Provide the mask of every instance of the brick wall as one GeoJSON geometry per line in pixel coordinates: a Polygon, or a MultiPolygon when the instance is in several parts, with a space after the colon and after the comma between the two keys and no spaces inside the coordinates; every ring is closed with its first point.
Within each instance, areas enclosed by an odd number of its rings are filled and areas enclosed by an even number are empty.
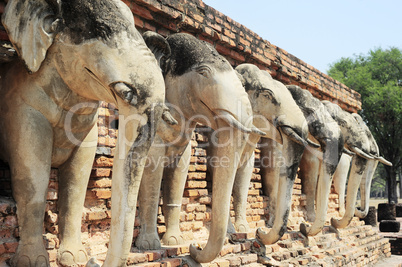
{"type": "MultiPolygon", "coordinates": [[[[280,48],[261,38],[255,33],[205,4],[200,0],[125,0],[133,12],[137,28],[141,31],[152,30],[166,36],[175,32],[186,32],[194,35],[198,38],[212,43],[220,53],[226,57],[233,66],[246,62],[256,64],[262,69],[268,70],[274,78],[286,84],[295,84],[307,89],[320,99],[327,99],[338,102],[344,109],[354,112],[361,108],[360,95],[280,48]]],[[[115,122],[117,111],[113,105],[102,103],[98,118],[99,132],[98,148],[88,187],[83,215],[82,237],[90,255],[102,259],[106,251],[110,224],[111,170],[113,162],[113,156],[117,133],[115,122]]],[[[186,240],[207,238],[211,204],[211,183],[206,166],[206,150],[200,146],[208,141],[204,133],[205,128],[198,127],[192,138],[192,156],[183,201],[180,226],[186,240]]],[[[16,217],[15,206],[11,200],[10,172],[7,165],[3,163],[0,167],[0,263],[8,258],[14,253],[18,243],[18,223],[16,217]]],[[[53,266],[59,244],[58,235],[58,224],[57,193],[58,185],[57,170],[51,170],[44,229],[46,246],[53,266]]],[[[268,214],[267,197],[262,194],[261,176],[259,174],[259,150],[256,149],[256,166],[249,189],[247,219],[252,229],[265,226],[268,214]]],[[[297,231],[300,222],[304,220],[305,212],[305,196],[301,192],[300,179],[296,179],[292,200],[292,206],[288,227],[297,231]]],[[[336,194],[331,194],[327,222],[333,216],[337,216],[338,204],[336,194]]],[[[159,207],[158,224],[158,232],[162,235],[165,231],[164,219],[159,207]]],[[[134,237],[138,236],[140,219],[136,218],[134,237]]],[[[3,29],[0,33],[0,40],[6,40],[7,36],[3,29]]],[[[0,1],[0,14],[4,9],[4,1],[0,1]]]]}

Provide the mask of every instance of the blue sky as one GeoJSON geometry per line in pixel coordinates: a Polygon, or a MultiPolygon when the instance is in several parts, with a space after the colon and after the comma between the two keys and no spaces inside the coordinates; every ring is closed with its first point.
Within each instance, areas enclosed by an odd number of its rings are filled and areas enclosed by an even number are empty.
{"type": "Polygon", "coordinates": [[[284,1],[272,0],[250,0],[246,1],[234,0],[203,0],[207,5],[211,6],[245,26],[273,44],[283,49],[323,72],[326,73],[329,68],[328,64],[333,63],[343,57],[350,57],[356,54],[366,54],[371,49],[379,47],[385,49],[393,46],[402,49],[402,0],[319,0],[288,0],[284,1]]]}

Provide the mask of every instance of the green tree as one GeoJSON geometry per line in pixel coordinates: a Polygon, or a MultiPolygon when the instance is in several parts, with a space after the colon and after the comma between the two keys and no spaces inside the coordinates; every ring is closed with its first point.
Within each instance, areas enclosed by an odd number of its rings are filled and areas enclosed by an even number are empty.
{"type": "Polygon", "coordinates": [[[358,112],[363,118],[372,132],[377,142],[382,155],[393,163],[392,167],[385,166],[388,192],[388,201],[398,203],[396,191],[397,185],[396,177],[402,166],[401,154],[402,150],[402,50],[398,48],[392,47],[385,50],[378,48],[371,50],[366,54],[356,55],[350,58],[342,58],[338,61],[330,65],[329,75],[335,79],[338,80],[361,94],[362,102],[362,110],[358,112]]]}

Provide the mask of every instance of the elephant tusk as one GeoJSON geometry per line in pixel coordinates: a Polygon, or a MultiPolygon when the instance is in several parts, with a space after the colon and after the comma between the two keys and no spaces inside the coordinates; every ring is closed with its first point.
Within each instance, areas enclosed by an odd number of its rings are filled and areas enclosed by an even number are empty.
{"type": "Polygon", "coordinates": [[[375,159],[373,158],[375,157],[371,156],[360,149],[356,147],[351,147],[350,150],[355,153],[359,156],[368,160],[370,160],[375,159]]]}
{"type": "Polygon", "coordinates": [[[307,141],[300,137],[291,127],[287,126],[279,126],[283,132],[285,134],[293,141],[301,145],[305,146],[305,147],[309,145],[307,141]]]}
{"type": "Polygon", "coordinates": [[[345,148],[343,148],[342,152],[350,156],[355,156],[353,155],[357,154],[345,148]]]}
{"type": "Polygon", "coordinates": [[[309,145],[310,146],[314,148],[318,148],[322,147],[318,144],[314,142],[307,138],[307,142],[309,145]]]}
{"type": "Polygon", "coordinates": [[[251,128],[252,132],[258,135],[262,136],[266,136],[268,134],[264,132],[257,128],[258,127],[252,126],[251,128]]]}
{"type": "Polygon", "coordinates": [[[222,110],[218,110],[220,111],[217,111],[218,115],[217,117],[223,120],[231,126],[245,133],[249,133],[253,132],[253,129],[251,129],[245,126],[238,121],[234,116],[227,112],[222,110]]]}
{"type": "Polygon", "coordinates": [[[171,125],[177,125],[178,123],[178,122],[171,114],[169,110],[164,110],[162,114],[162,119],[166,122],[171,125]]]}
{"type": "Polygon", "coordinates": [[[375,157],[375,159],[384,164],[388,166],[393,166],[393,164],[389,161],[385,159],[382,157],[375,157]]]}

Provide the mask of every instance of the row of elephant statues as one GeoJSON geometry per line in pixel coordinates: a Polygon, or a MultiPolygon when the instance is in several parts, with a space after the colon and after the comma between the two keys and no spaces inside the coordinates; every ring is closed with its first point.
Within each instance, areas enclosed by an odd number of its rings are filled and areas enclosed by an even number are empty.
{"type": "Polygon", "coordinates": [[[113,103],[119,108],[119,128],[113,168],[110,241],[104,267],[125,266],[132,243],[135,213],[138,199],[142,229],[134,244],[140,249],[155,249],[161,246],[156,227],[160,187],[164,176],[163,207],[167,230],[162,240],[165,245],[182,243],[179,227],[179,213],[190,157],[190,136],[198,123],[214,129],[208,149],[208,158],[229,159],[226,165],[207,163],[213,178],[211,224],[208,242],[204,248],[190,247],[190,255],[199,263],[212,261],[219,253],[224,243],[229,219],[230,200],[233,193],[236,217],[235,228],[239,231],[249,231],[246,216],[247,194],[254,163],[254,149],[262,136],[264,145],[261,153],[276,152],[284,158],[285,164],[262,169],[271,213],[269,224],[272,228],[267,234],[259,229],[257,235],[264,244],[273,244],[284,234],[289,214],[293,184],[300,166],[303,187],[307,189],[309,218],[313,226],[301,225],[301,231],[306,235],[318,234],[324,225],[332,177],[341,161],[348,168],[347,155],[352,157],[344,217],[340,220],[331,220],[334,227],[346,227],[354,215],[363,216],[367,213],[370,183],[378,161],[391,164],[381,157],[374,139],[359,115],[346,113],[338,105],[316,99],[306,90],[294,85],[286,86],[272,78],[269,73],[249,64],[241,64],[234,69],[211,45],[187,34],[177,33],[165,38],[153,32],[139,33],[135,27],[133,16],[129,8],[120,0],[9,0],[1,19],[16,53],[0,64],[0,89],[3,96],[0,100],[0,157],[10,164],[13,195],[16,202],[20,237],[19,245],[10,265],[15,266],[49,266],[49,258],[42,240],[43,222],[50,168],[59,168],[59,230],[60,246],[57,257],[60,266],[72,266],[89,260],[81,241],[81,216],[88,182],[96,149],[97,131],[97,112],[100,100],[113,103]],[[364,205],[361,211],[355,210],[356,193],[363,178],[362,196],[364,205]],[[153,164],[146,164],[147,158],[168,157],[168,166],[153,164]]]}

